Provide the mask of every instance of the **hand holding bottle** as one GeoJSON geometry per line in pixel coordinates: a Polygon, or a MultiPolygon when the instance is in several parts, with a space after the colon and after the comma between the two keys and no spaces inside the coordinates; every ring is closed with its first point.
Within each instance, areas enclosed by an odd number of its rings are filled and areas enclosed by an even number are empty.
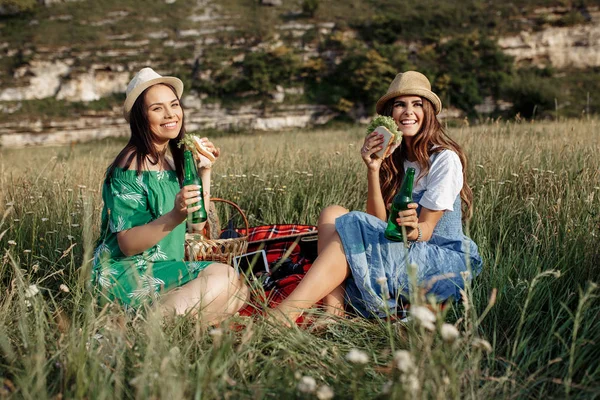
{"type": "Polygon", "coordinates": [[[419,221],[417,212],[418,204],[413,202],[408,204],[406,210],[400,210],[397,215],[396,222],[398,226],[404,226],[406,230],[408,240],[414,240],[412,233],[417,227],[419,221]]]}
{"type": "Polygon", "coordinates": [[[416,204],[412,200],[412,192],[414,184],[414,179],[416,171],[414,168],[408,168],[405,174],[399,191],[394,197],[389,214],[388,223],[384,235],[388,239],[392,241],[404,241],[408,240],[409,230],[413,230],[417,228],[418,220],[416,209],[416,204]]]}
{"type": "Polygon", "coordinates": [[[192,207],[189,206],[200,202],[201,198],[201,186],[197,185],[186,185],[178,192],[175,198],[173,212],[177,220],[181,222],[187,219],[188,215],[193,213],[201,209],[202,205],[198,204],[192,207]]]}

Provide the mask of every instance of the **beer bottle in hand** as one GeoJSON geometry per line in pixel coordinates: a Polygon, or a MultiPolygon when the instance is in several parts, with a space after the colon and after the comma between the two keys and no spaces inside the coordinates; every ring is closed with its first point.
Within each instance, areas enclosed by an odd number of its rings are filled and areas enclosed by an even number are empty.
{"type": "Polygon", "coordinates": [[[413,202],[412,198],[412,194],[414,182],[415,168],[408,168],[403,179],[400,190],[394,197],[390,212],[387,226],[384,235],[388,239],[392,241],[403,241],[402,227],[398,225],[397,220],[399,211],[406,210],[408,209],[408,204],[413,202]]]}
{"type": "Polygon", "coordinates": [[[207,212],[204,203],[202,182],[198,175],[195,162],[191,151],[185,149],[184,154],[184,175],[183,186],[192,185],[200,185],[200,201],[194,204],[188,205],[188,208],[194,207],[200,205],[200,209],[188,215],[188,223],[193,224],[201,223],[207,221],[207,212]]]}

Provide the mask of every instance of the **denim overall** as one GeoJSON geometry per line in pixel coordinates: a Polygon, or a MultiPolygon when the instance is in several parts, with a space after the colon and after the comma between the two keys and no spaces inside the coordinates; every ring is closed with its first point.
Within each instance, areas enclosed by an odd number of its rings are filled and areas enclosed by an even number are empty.
{"type": "MultiPolygon", "coordinates": [[[[427,289],[427,295],[434,295],[439,303],[451,298],[460,299],[460,290],[464,288],[464,281],[461,272],[470,271],[470,276],[475,276],[481,271],[482,261],[475,243],[463,233],[460,195],[456,197],[452,211],[446,211],[438,222],[429,241],[412,243],[407,249],[403,242],[392,242],[383,236],[387,224],[378,218],[362,212],[351,212],[340,217],[335,222],[336,229],[340,236],[352,275],[346,281],[347,302],[360,314],[366,317],[381,316],[400,313],[409,296],[409,285],[408,264],[415,264],[418,287],[427,289]]],[[[413,193],[413,201],[418,203],[424,192],[413,193]]],[[[420,205],[417,212],[421,210],[420,205]]]]}

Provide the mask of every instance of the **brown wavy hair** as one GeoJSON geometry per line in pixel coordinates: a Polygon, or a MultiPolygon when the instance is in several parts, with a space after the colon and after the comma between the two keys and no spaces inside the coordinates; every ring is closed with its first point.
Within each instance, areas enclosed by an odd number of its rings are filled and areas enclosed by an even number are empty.
{"type": "MultiPolygon", "coordinates": [[[[472,205],[473,193],[466,180],[467,160],[465,153],[457,143],[449,137],[436,117],[434,107],[429,100],[422,98],[424,114],[424,118],[421,128],[412,141],[413,151],[421,171],[417,180],[427,174],[431,166],[430,155],[448,149],[454,151],[459,157],[462,165],[463,173],[463,186],[460,192],[463,222],[472,217],[472,205]]],[[[380,171],[381,188],[384,204],[390,204],[395,194],[399,190],[404,174],[403,164],[407,157],[406,141],[403,141],[399,148],[389,157],[383,161],[380,171]]],[[[385,105],[381,115],[392,116],[394,99],[390,99],[385,105]]]]}
{"type": "MultiPolygon", "coordinates": [[[[142,92],[138,97],[132,107],[130,115],[130,126],[131,136],[128,142],[108,168],[106,174],[106,180],[110,182],[114,169],[119,166],[126,157],[127,157],[122,169],[127,170],[135,157],[137,174],[141,174],[143,164],[145,159],[153,165],[158,164],[164,156],[158,151],[154,145],[154,133],[151,131],[146,109],[144,106],[145,97],[146,93],[153,85],[142,92]]],[[[168,146],[172,155],[176,173],[180,184],[183,180],[183,153],[184,149],[177,146],[178,142],[185,136],[185,114],[183,106],[174,87],[168,84],[159,83],[170,88],[179,100],[182,111],[182,127],[177,137],[169,140],[168,146]]]]}

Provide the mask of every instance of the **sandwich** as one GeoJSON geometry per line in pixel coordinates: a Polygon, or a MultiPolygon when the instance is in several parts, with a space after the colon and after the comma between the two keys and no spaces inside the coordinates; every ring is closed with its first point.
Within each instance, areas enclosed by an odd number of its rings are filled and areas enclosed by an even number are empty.
{"type": "Polygon", "coordinates": [[[401,144],[402,136],[401,132],[399,132],[395,121],[391,117],[383,116],[376,116],[371,122],[367,128],[367,135],[374,131],[383,135],[384,141],[382,144],[382,149],[373,154],[376,158],[380,158],[384,159],[390,156],[397,147],[401,144]]]}
{"type": "Polygon", "coordinates": [[[216,159],[213,153],[206,148],[202,142],[200,137],[190,133],[186,133],[183,139],[179,142],[178,146],[184,146],[194,154],[194,157],[197,161],[199,167],[203,167],[211,165],[216,159]]]}
{"type": "MultiPolygon", "coordinates": [[[[209,151],[203,144],[201,140],[198,136],[193,135],[191,136],[194,146],[195,152],[199,155],[206,157],[211,163],[215,161],[216,159],[212,152],[209,151]]],[[[195,158],[199,159],[199,156],[195,158]]]]}

